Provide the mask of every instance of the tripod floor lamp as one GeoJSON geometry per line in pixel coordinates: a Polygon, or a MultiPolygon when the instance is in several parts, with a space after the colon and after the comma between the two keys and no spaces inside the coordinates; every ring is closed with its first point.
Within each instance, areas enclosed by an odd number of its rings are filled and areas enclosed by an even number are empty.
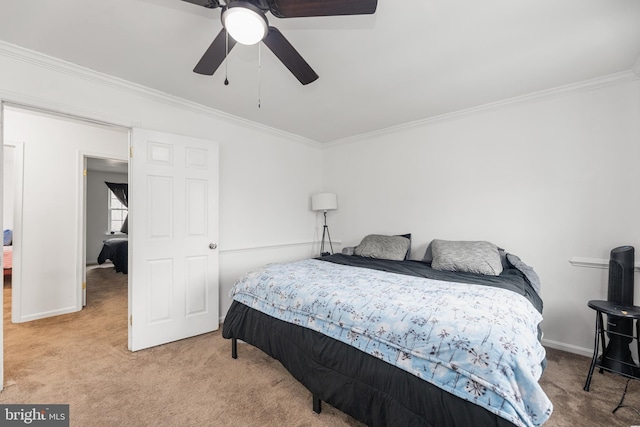
{"type": "Polygon", "coordinates": [[[312,211],[324,211],[324,221],[322,238],[320,251],[322,256],[329,255],[330,253],[325,251],[325,237],[328,238],[329,244],[331,249],[331,253],[333,253],[333,249],[330,235],[326,220],[328,210],[337,210],[337,196],[332,193],[320,193],[312,196],[312,211]]]}

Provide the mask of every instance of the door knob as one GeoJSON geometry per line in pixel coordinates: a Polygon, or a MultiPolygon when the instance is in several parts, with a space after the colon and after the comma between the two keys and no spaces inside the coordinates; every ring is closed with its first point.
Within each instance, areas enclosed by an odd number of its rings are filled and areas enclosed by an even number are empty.
{"type": "Polygon", "coordinates": [[[212,250],[216,249],[217,248],[217,244],[212,242],[212,243],[209,244],[209,248],[212,250]]]}

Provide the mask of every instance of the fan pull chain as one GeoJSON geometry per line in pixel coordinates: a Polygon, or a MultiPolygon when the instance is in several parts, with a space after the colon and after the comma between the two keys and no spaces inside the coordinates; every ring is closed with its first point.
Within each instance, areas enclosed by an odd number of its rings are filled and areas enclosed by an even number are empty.
{"type": "Polygon", "coordinates": [[[229,53],[228,44],[228,40],[229,34],[228,36],[228,31],[225,30],[225,76],[224,85],[228,85],[229,84],[228,77],[228,51],[229,53]]]}
{"type": "Polygon", "coordinates": [[[258,108],[261,108],[261,43],[258,43],[258,108]]]}

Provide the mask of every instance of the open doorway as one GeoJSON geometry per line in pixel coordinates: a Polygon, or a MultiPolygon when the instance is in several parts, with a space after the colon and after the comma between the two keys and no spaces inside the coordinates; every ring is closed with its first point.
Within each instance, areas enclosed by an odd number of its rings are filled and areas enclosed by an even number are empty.
{"type": "Polygon", "coordinates": [[[132,161],[129,167],[131,188],[131,239],[135,241],[128,258],[136,262],[129,270],[126,286],[128,317],[128,348],[134,351],[216,330],[219,322],[218,261],[217,247],[218,231],[219,148],[215,142],[195,137],[113,125],[27,107],[2,103],[0,117],[3,127],[2,140],[22,140],[24,145],[24,161],[21,224],[21,246],[25,249],[21,255],[23,277],[20,281],[12,280],[12,287],[21,291],[12,293],[12,323],[19,323],[82,311],[83,280],[86,269],[85,210],[83,197],[86,159],[91,157],[132,161]],[[13,297],[19,293],[21,297],[17,302],[13,297]],[[185,303],[188,296],[194,304],[185,303]]]}
{"type": "Polygon", "coordinates": [[[83,302],[83,306],[87,304],[87,295],[91,289],[90,276],[87,272],[96,268],[110,268],[123,275],[128,274],[128,162],[117,159],[112,159],[93,157],[85,157],[85,164],[86,175],[84,196],[85,204],[84,222],[85,246],[85,264],[83,302]]]}
{"type": "Polygon", "coordinates": [[[86,265],[85,245],[84,166],[85,156],[127,162],[129,149],[129,129],[17,106],[5,105],[3,107],[3,141],[19,141],[23,144],[24,168],[22,172],[21,206],[14,208],[14,252],[12,280],[12,322],[19,323],[79,311],[83,306],[83,288],[86,265]],[[20,264],[20,275],[15,269],[20,264]]]}

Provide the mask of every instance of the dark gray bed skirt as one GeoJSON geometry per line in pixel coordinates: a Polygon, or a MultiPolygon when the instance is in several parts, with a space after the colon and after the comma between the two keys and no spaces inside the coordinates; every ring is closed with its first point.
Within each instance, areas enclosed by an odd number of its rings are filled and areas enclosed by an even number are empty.
{"type": "MultiPolygon", "coordinates": [[[[282,363],[285,368],[315,396],[372,427],[397,426],[422,426],[445,427],[485,426],[514,427],[511,423],[479,406],[451,394],[407,372],[348,345],[306,328],[279,320],[234,301],[225,318],[222,332],[223,338],[237,338],[255,346],[282,363]]],[[[237,363],[243,361],[241,352],[237,363]]]]}

